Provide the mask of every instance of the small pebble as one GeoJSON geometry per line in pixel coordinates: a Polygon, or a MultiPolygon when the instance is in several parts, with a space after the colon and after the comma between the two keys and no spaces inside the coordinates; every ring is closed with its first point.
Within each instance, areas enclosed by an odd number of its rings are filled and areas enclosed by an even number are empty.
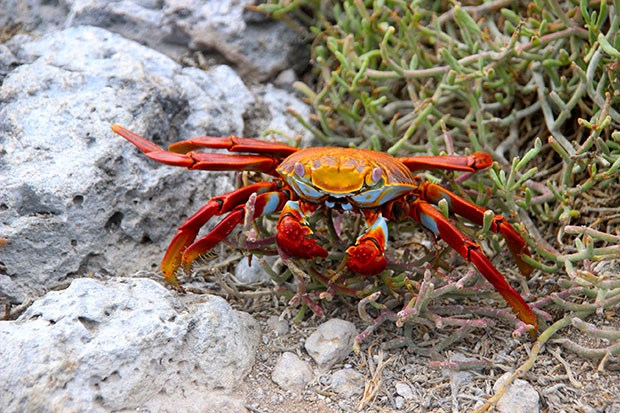
{"type": "Polygon", "coordinates": [[[287,320],[281,319],[277,316],[270,316],[267,321],[267,325],[271,331],[273,331],[276,336],[283,336],[289,332],[289,324],[287,320]]]}
{"type": "Polygon", "coordinates": [[[272,380],[284,390],[300,393],[304,388],[313,378],[313,373],[309,363],[302,360],[295,354],[291,352],[284,352],[279,358],[272,372],[272,380]]]}
{"type": "Polygon", "coordinates": [[[333,373],[331,381],[331,388],[343,398],[350,398],[354,396],[363,394],[365,381],[364,375],[352,369],[342,369],[333,373]]]}
{"type": "Polygon", "coordinates": [[[250,262],[247,258],[240,260],[235,269],[235,277],[239,283],[243,285],[264,284],[271,282],[271,277],[263,269],[259,264],[256,257],[252,256],[250,262]]]}
{"type": "MultiPolygon", "coordinates": [[[[539,398],[539,394],[529,382],[521,379],[516,379],[509,385],[501,399],[498,402],[496,406],[498,411],[504,413],[537,413],[540,411],[539,398]]],[[[496,382],[493,387],[496,392],[501,387],[504,382],[512,373],[508,372],[501,376],[496,382]]]]}
{"type": "Polygon", "coordinates": [[[271,404],[272,403],[277,404],[277,403],[281,403],[283,400],[282,396],[280,395],[275,394],[270,397],[271,404]]]}
{"type": "Polygon", "coordinates": [[[394,407],[399,410],[403,409],[405,404],[405,400],[403,397],[399,396],[398,396],[394,398],[394,407]]]}
{"type": "Polygon", "coordinates": [[[353,323],[339,319],[332,319],[318,326],[316,331],[309,336],[305,343],[305,347],[309,355],[312,357],[322,370],[327,370],[335,364],[345,359],[352,350],[354,339],[357,334],[357,331],[353,323]]]}
{"type": "Polygon", "coordinates": [[[396,392],[397,394],[408,400],[413,399],[414,395],[412,390],[409,384],[402,382],[398,382],[395,384],[396,392]]]}
{"type": "Polygon", "coordinates": [[[288,69],[283,71],[278,75],[274,81],[275,85],[282,88],[287,89],[291,88],[293,84],[297,79],[294,69],[288,69]]]}

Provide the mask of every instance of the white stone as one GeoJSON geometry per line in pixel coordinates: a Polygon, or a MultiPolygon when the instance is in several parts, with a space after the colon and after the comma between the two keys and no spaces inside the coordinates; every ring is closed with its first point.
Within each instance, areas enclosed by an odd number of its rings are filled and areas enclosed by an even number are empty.
{"type": "Polygon", "coordinates": [[[353,349],[353,344],[357,331],[354,324],[348,321],[337,319],[332,319],[318,326],[316,331],[309,336],[305,343],[305,347],[308,353],[323,370],[327,370],[337,363],[344,360],[353,349]]]}
{"type": "Polygon", "coordinates": [[[281,319],[277,316],[270,316],[267,321],[267,326],[274,332],[276,336],[282,336],[288,333],[289,329],[289,322],[285,319],[281,319]]]}
{"type": "Polygon", "coordinates": [[[403,397],[404,399],[409,400],[413,399],[414,395],[410,385],[406,383],[402,382],[396,382],[395,385],[396,393],[403,397]]]}
{"type": "MultiPolygon", "coordinates": [[[[521,379],[516,379],[509,385],[504,394],[498,402],[496,407],[499,412],[506,413],[537,413],[540,411],[539,394],[529,382],[521,379]]],[[[511,375],[513,373],[507,372],[496,381],[493,387],[496,392],[511,375]]]]}
{"type": "Polygon", "coordinates": [[[300,393],[304,388],[313,378],[313,373],[309,363],[300,359],[297,355],[291,352],[283,352],[276,363],[272,373],[272,380],[284,390],[300,393]]]}
{"type": "MultiPolygon", "coordinates": [[[[270,284],[272,280],[268,273],[264,270],[258,262],[258,259],[252,255],[250,263],[247,258],[242,259],[235,268],[235,278],[240,284],[245,285],[266,284],[270,284]]],[[[273,259],[268,260],[273,263],[273,259]]]]}
{"type": "Polygon", "coordinates": [[[111,411],[153,408],[174,410],[191,400],[193,407],[186,411],[200,411],[210,405],[208,399],[191,396],[208,390],[217,390],[220,403],[236,405],[234,396],[229,401],[225,393],[232,393],[252,366],[259,338],[258,324],[249,315],[232,310],[223,299],[213,296],[205,296],[183,303],[171,292],[152,280],[137,278],[118,278],[104,282],[91,279],[77,279],[65,290],[50,293],[36,302],[16,321],[0,322],[0,359],[4,361],[0,374],[0,399],[6,411],[111,411]]]}
{"type": "Polygon", "coordinates": [[[352,369],[344,369],[335,371],[332,375],[331,384],[331,388],[342,397],[349,398],[363,394],[365,383],[365,379],[364,375],[352,369]]]}

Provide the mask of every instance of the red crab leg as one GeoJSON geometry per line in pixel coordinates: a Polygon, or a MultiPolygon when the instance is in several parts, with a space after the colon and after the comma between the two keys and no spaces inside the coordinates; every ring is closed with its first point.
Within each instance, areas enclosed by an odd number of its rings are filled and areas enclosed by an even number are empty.
{"type": "Polygon", "coordinates": [[[386,221],[380,212],[373,209],[366,209],[362,211],[364,215],[366,224],[366,230],[356,241],[355,245],[348,248],[347,252],[349,259],[347,264],[349,269],[357,273],[365,275],[373,275],[378,274],[384,270],[387,263],[384,254],[387,245],[388,235],[388,230],[386,221]]]}
{"type": "Polygon", "coordinates": [[[276,231],[276,242],[279,249],[287,255],[299,258],[327,257],[328,253],[324,248],[317,243],[316,239],[311,238],[313,232],[306,219],[309,216],[316,210],[319,204],[289,200],[285,205],[281,212],[276,231]]]}
{"type": "Polygon", "coordinates": [[[482,152],[476,152],[468,156],[449,155],[443,156],[417,156],[396,158],[406,165],[411,171],[441,169],[474,172],[489,167],[492,163],[492,158],[488,153],[482,152]]]}
{"type": "MultiPolygon", "coordinates": [[[[214,247],[231,233],[236,226],[244,221],[246,210],[244,204],[237,206],[225,217],[207,234],[187,247],[182,254],[182,264],[185,270],[189,270],[193,261],[206,253],[214,247]]],[[[257,196],[254,206],[254,218],[280,211],[288,200],[287,195],[283,192],[267,192],[257,196]]]]}
{"type": "MultiPolygon", "coordinates": [[[[483,224],[485,209],[469,202],[448,190],[438,185],[426,182],[421,182],[419,188],[422,192],[422,198],[435,204],[443,198],[448,204],[449,210],[479,225],[483,224]]],[[[529,275],[534,269],[522,259],[522,255],[531,256],[525,240],[509,222],[502,215],[494,215],[490,230],[496,233],[500,233],[505,239],[508,247],[516,262],[521,272],[525,275],[529,275]]]]}
{"type": "Polygon", "coordinates": [[[186,153],[200,148],[221,149],[225,149],[231,152],[246,152],[262,154],[265,153],[284,158],[298,151],[299,149],[285,144],[273,143],[255,139],[243,138],[234,136],[224,137],[219,137],[201,136],[178,142],[171,144],[168,148],[171,152],[180,153],[186,153]]]}
{"type": "Polygon", "coordinates": [[[248,186],[211,199],[179,227],[178,231],[170,243],[162,261],[161,266],[162,271],[167,282],[178,287],[178,281],[175,275],[182,261],[183,253],[189,245],[193,243],[199,231],[211,217],[229,212],[234,208],[248,201],[249,197],[254,193],[263,193],[277,189],[277,183],[259,182],[248,186]]]}
{"type": "MultiPolygon", "coordinates": [[[[147,157],[161,163],[176,166],[184,167],[191,169],[220,171],[242,171],[244,170],[262,172],[276,176],[275,169],[282,160],[273,156],[261,155],[233,155],[217,153],[206,153],[200,152],[178,153],[165,150],[152,142],[116,124],[112,126],[113,131],[128,140],[145,153],[147,157]]],[[[276,152],[278,147],[283,145],[276,145],[276,152]]],[[[230,146],[230,139],[228,139],[228,145],[230,146]]]]}
{"type": "Polygon", "coordinates": [[[533,333],[534,336],[538,327],[536,318],[529,306],[517,291],[511,286],[483,253],[481,247],[455,226],[439,211],[425,200],[417,199],[411,205],[410,216],[446,242],[464,258],[475,265],[482,274],[502,296],[522,321],[535,327],[533,333]]]}

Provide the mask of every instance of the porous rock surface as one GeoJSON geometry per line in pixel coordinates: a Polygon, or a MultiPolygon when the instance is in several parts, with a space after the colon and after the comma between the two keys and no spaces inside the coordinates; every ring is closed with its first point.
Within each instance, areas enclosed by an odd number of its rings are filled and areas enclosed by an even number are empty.
{"type": "Polygon", "coordinates": [[[50,293],[33,304],[18,320],[0,323],[0,356],[3,366],[0,370],[0,398],[4,411],[111,411],[143,409],[155,409],[161,411],[213,411],[213,405],[243,407],[240,402],[230,398],[222,405],[217,392],[232,391],[252,366],[260,335],[258,325],[250,315],[233,310],[222,298],[211,296],[190,296],[183,300],[152,280],[140,278],[117,278],[112,280],[76,279],[66,290],[50,293]]]}
{"type": "Polygon", "coordinates": [[[308,64],[309,56],[306,48],[300,47],[303,39],[296,31],[286,25],[250,9],[259,2],[255,0],[81,0],[66,0],[55,2],[40,0],[0,0],[0,9],[7,13],[0,13],[0,27],[9,28],[14,26],[27,32],[44,33],[64,28],[90,25],[100,27],[146,45],[176,60],[195,51],[200,51],[209,62],[225,63],[234,66],[243,77],[259,81],[265,81],[290,68],[300,69],[308,64]]]}

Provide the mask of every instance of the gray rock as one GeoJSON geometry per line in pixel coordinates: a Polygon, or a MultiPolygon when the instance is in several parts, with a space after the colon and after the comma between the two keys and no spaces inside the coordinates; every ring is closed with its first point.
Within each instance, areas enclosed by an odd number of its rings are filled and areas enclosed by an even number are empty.
{"type": "Polygon", "coordinates": [[[313,373],[309,363],[302,360],[295,354],[291,352],[284,352],[277,361],[272,373],[272,380],[284,390],[300,393],[304,388],[313,378],[313,373]]]}
{"type": "Polygon", "coordinates": [[[215,50],[229,62],[234,65],[243,77],[248,77],[258,80],[264,80],[274,77],[280,72],[292,67],[300,69],[306,66],[309,57],[307,49],[302,46],[300,36],[282,22],[274,21],[259,13],[248,11],[246,7],[257,4],[257,0],[168,0],[165,4],[166,23],[172,27],[172,31],[190,39],[189,48],[215,50]]]}
{"type": "Polygon", "coordinates": [[[397,382],[396,381],[395,386],[396,393],[402,397],[407,400],[410,400],[414,398],[414,395],[410,385],[404,382],[397,382]]]}
{"type": "Polygon", "coordinates": [[[3,28],[4,36],[12,31],[33,33],[43,33],[61,27],[66,18],[67,8],[61,3],[65,2],[42,0],[0,0],[0,27],[3,28]]]}
{"type": "Polygon", "coordinates": [[[6,75],[7,74],[16,67],[17,67],[19,63],[17,59],[6,45],[0,44],[0,84],[6,75]]]}
{"type": "Polygon", "coordinates": [[[343,398],[351,398],[363,394],[365,383],[365,377],[360,373],[352,369],[343,369],[333,372],[331,380],[331,388],[343,398]]]}
{"type": "MultiPolygon", "coordinates": [[[[165,146],[174,141],[199,135],[243,135],[247,128],[245,120],[261,102],[260,97],[250,91],[231,68],[219,65],[206,72],[193,68],[184,68],[161,54],[99,28],[77,27],[49,34],[31,41],[12,39],[7,56],[22,63],[7,74],[0,88],[0,205],[0,235],[9,240],[0,257],[0,290],[14,302],[22,302],[28,297],[36,297],[71,278],[89,273],[129,275],[139,270],[151,270],[159,274],[158,264],[177,226],[212,196],[234,189],[228,173],[197,172],[161,165],[149,160],[133,146],[111,132],[110,124],[119,123],[165,146]]],[[[267,109],[263,123],[277,128],[284,118],[276,120],[267,109]]]]}
{"type": "Polygon", "coordinates": [[[259,131],[277,131],[279,135],[287,136],[289,138],[286,143],[296,146],[306,147],[317,146],[317,140],[310,132],[305,129],[301,128],[297,120],[290,114],[286,112],[292,110],[298,113],[302,118],[307,119],[311,118],[311,111],[310,107],[304,104],[294,95],[282,89],[275,87],[269,84],[252,87],[252,91],[257,98],[257,103],[254,108],[260,108],[258,113],[263,113],[263,116],[256,116],[253,121],[255,129],[259,131]],[[296,137],[301,140],[300,145],[295,145],[296,137]]]}
{"type": "MultiPolygon", "coordinates": [[[[508,387],[506,391],[496,405],[498,411],[504,413],[535,413],[540,412],[539,395],[532,385],[526,381],[521,379],[515,379],[508,387]]],[[[498,378],[493,387],[496,392],[500,387],[512,373],[508,372],[498,378]]]]}
{"type": "Polygon", "coordinates": [[[164,23],[165,15],[163,9],[165,2],[149,0],[122,0],[118,1],[96,0],[64,0],[70,10],[65,25],[70,26],[90,25],[104,28],[110,31],[121,34],[125,37],[142,43],[171,57],[181,54],[186,48],[188,39],[175,35],[169,25],[164,23]]]}
{"type": "MultiPolygon", "coordinates": [[[[192,82],[177,64],[160,54],[100,29],[92,28],[75,28],[46,36],[20,46],[14,53],[26,63],[8,74],[0,90],[0,142],[2,146],[3,180],[0,214],[4,234],[10,241],[2,258],[6,270],[0,277],[0,288],[22,300],[29,295],[37,295],[68,277],[89,272],[134,272],[139,269],[155,269],[172,231],[179,221],[172,219],[192,210],[190,199],[198,190],[198,177],[187,178],[176,168],[159,168],[139,158],[133,147],[110,132],[110,124],[117,121],[144,133],[147,124],[160,132],[170,129],[173,115],[192,111],[192,103],[185,100],[183,86],[192,82]],[[154,206],[142,200],[156,198],[163,202],[156,211],[149,211],[154,206]],[[143,113],[138,121],[132,121],[135,113],[143,113]],[[136,245],[140,245],[140,255],[135,255],[136,245]]],[[[236,129],[242,129],[242,114],[238,113],[236,129]]],[[[188,129],[182,118],[178,120],[184,129],[188,129]]]]}
{"type": "MultiPolygon", "coordinates": [[[[266,284],[270,283],[272,280],[268,273],[259,265],[258,260],[259,259],[252,255],[250,263],[246,257],[240,261],[235,268],[235,278],[241,285],[266,284]]],[[[267,261],[273,264],[275,261],[274,257],[266,257],[267,261]]]]}
{"type": "Polygon", "coordinates": [[[274,332],[276,336],[283,336],[289,332],[289,322],[285,319],[280,319],[280,317],[274,315],[269,317],[267,321],[267,325],[270,329],[270,330],[274,332]]]}
{"type": "MultiPolygon", "coordinates": [[[[0,14],[0,27],[4,28],[6,33],[12,31],[41,34],[62,28],[88,25],[97,26],[122,35],[127,38],[137,41],[176,59],[194,50],[200,50],[207,54],[208,60],[233,65],[243,77],[260,81],[277,77],[279,73],[294,68],[298,71],[307,66],[309,59],[309,49],[303,46],[301,36],[284,23],[272,20],[260,13],[250,11],[246,8],[256,4],[257,0],[166,0],[162,1],[144,0],[65,0],[61,2],[38,0],[1,0],[0,9],[10,12],[0,14]]],[[[285,77],[290,81],[291,75],[285,77]]]]}
{"type": "Polygon", "coordinates": [[[145,44],[174,58],[178,58],[190,49],[218,54],[214,59],[226,62],[236,67],[242,76],[258,80],[266,80],[291,67],[302,68],[308,63],[307,49],[301,47],[301,37],[282,22],[274,21],[259,13],[248,11],[245,7],[256,4],[255,0],[167,0],[163,1],[141,0],[127,0],[111,2],[107,0],[65,0],[70,9],[67,25],[92,25],[102,27],[145,44]]]}
{"type": "Polygon", "coordinates": [[[316,331],[309,336],[305,343],[305,347],[308,353],[323,370],[327,370],[337,363],[344,360],[352,350],[354,339],[357,334],[354,324],[348,321],[337,319],[332,319],[318,326],[316,331]]]}
{"type": "Polygon", "coordinates": [[[184,304],[173,294],[152,280],[121,278],[104,282],[88,279],[76,279],[67,290],[50,293],[33,304],[16,322],[0,322],[0,358],[4,361],[0,373],[0,398],[6,411],[107,411],[129,409],[177,410],[181,406],[192,407],[186,411],[208,411],[208,398],[191,396],[210,389],[220,390],[217,396],[223,405],[238,405],[234,397],[227,401],[226,392],[232,392],[252,366],[259,338],[258,324],[249,315],[232,310],[224,300],[216,296],[189,297],[184,304]]]}

